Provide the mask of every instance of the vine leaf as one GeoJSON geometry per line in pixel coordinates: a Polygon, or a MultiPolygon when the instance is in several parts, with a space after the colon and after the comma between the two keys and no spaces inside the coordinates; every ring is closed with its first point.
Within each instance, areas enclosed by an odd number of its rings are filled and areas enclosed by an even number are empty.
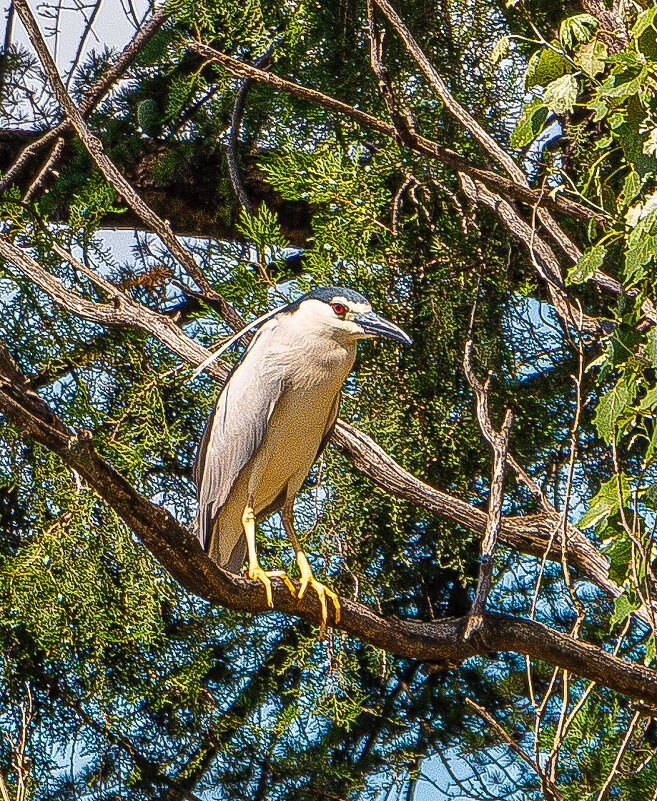
{"type": "Polygon", "coordinates": [[[628,381],[627,377],[622,377],[613,388],[607,391],[598,404],[594,421],[599,436],[606,441],[610,441],[614,433],[614,424],[625,408],[633,400],[636,390],[635,381],[628,381]]]}
{"type": "MultiPolygon", "coordinates": [[[[619,508],[619,503],[617,478],[614,474],[612,478],[602,484],[597,494],[590,500],[587,511],[584,513],[579,522],[579,527],[584,529],[588,528],[618,512],[619,508]]],[[[624,505],[629,500],[630,494],[629,480],[623,473],[621,476],[621,489],[624,505]]]]}

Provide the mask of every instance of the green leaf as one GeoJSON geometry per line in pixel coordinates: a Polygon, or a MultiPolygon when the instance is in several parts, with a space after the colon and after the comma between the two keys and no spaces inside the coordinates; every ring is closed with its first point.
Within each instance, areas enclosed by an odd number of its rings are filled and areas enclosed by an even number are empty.
{"type": "Polygon", "coordinates": [[[655,641],[654,634],[651,634],[647,642],[646,647],[644,663],[649,666],[654,662],[655,658],[655,641]]]}
{"type": "Polygon", "coordinates": [[[604,101],[598,98],[593,100],[588,107],[592,109],[595,113],[593,119],[594,122],[597,122],[605,117],[609,109],[608,104],[604,101]]]}
{"type": "Polygon", "coordinates": [[[533,98],[531,102],[523,107],[522,111],[511,134],[510,143],[512,148],[521,148],[533,141],[538,134],[542,129],[548,114],[548,109],[540,98],[533,98]]]}
{"type": "Polygon", "coordinates": [[[544,101],[548,108],[557,114],[563,114],[571,112],[577,97],[577,92],[578,88],[577,81],[574,76],[570,74],[566,74],[550,83],[545,89],[544,96],[544,101]]]}
{"type": "Polygon", "coordinates": [[[501,60],[510,52],[509,41],[510,43],[509,37],[505,36],[496,42],[490,53],[490,60],[493,65],[497,64],[501,60]]]}
{"type": "Polygon", "coordinates": [[[614,434],[614,424],[626,407],[633,399],[635,392],[635,382],[630,386],[628,381],[624,375],[613,388],[606,392],[599,402],[596,411],[596,415],[593,421],[600,437],[606,441],[610,441],[614,434]]]}
{"type": "Polygon", "coordinates": [[[635,600],[631,600],[627,594],[625,593],[617,597],[614,602],[614,611],[610,621],[610,631],[617,624],[622,622],[634,611],[641,605],[635,600]]]}
{"type": "Polygon", "coordinates": [[[559,37],[564,47],[572,48],[574,42],[588,42],[592,35],[593,30],[598,26],[598,21],[591,15],[584,13],[565,19],[561,24],[559,33],[559,37]]]}
{"type": "Polygon", "coordinates": [[[631,172],[626,176],[623,187],[622,196],[623,203],[627,205],[637,196],[641,189],[642,181],[636,170],[631,170],[631,172]]]}
{"type": "Polygon", "coordinates": [[[640,15],[637,20],[632,31],[633,38],[639,38],[649,27],[654,26],[656,15],[657,17],[657,6],[654,6],[640,15]]]}
{"type": "Polygon", "coordinates": [[[603,42],[597,40],[593,40],[579,47],[574,57],[575,61],[589,77],[593,78],[605,69],[605,59],[608,54],[607,49],[603,42]]]}
{"type": "Polygon", "coordinates": [[[650,360],[653,367],[657,367],[657,328],[652,327],[647,334],[647,339],[644,353],[650,360]]]}
{"type": "Polygon", "coordinates": [[[572,268],[568,271],[567,281],[572,284],[582,283],[592,278],[596,271],[602,267],[606,253],[606,248],[601,245],[595,245],[585,251],[572,268]]]}
{"type": "Polygon", "coordinates": [[[617,584],[621,586],[627,577],[632,553],[632,545],[630,539],[623,533],[614,535],[600,550],[606,554],[609,560],[608,576],[617,584]]]}
{"type": "Polygon", "coordinates": [[[603,96],[623,99],[632,96],[638,92],[647,76],[647,71],[645,67],[635,75],[630,71],[626,71],[620,74],[611,75],[600,87],[600,92],[603,96]]]}
{"type": "Polygon", "coordinates": [[[569,61],[561,54],[548,47],[543,47],[535,52],[530,59],[525,75],[525,89],[530,89],[535,86],[546,86],[558,78],[573,71],[573,68],[569,61]]]}
{"type": "MultiPolygon", "coordinates": [[[[599,491],[594,497],[590,499],[587,510],[582,516],[579,521],[578,526],[583,529],[588,528],[616,513],[619,510],[617,480],[615,474],[610,480],[602,484],[599,491]]],[[[628,501],[630,496],[629,481],[623,473],[621,476],[621,486],[624,505],[628,501]]]]}
{"type": "Polygon", "coordinates": [[[648,391],[646,395],[641,401],[639,408],[639,411],[644,414],[653,411],[657,406],[657,387],[654,387],[648,391]]]}
{"type": "Polygon", "coordinates": [[[645,273],[645,268],[657,254],[657,235],[652,232],[656,212],[653,212],[646,217],[639,220],[628,238],[628,244],[625,255],[625,265],[624,270],[627,281],[633,283],[642,279],[645,273]]]}

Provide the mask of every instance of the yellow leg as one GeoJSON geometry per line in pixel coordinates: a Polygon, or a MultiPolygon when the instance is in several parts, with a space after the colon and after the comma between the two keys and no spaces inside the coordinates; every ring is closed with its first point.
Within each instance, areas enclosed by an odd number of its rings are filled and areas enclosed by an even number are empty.
{"type": "Polygon", "coordinates": [[[309,585],[316,591],[322,606],[322,631],[327,623],[327,610],[326,595],[330,598],[333,603],[335,611],[335,622],[338,623],[340,619],[340,605],[338,595],[315,579],[307,559],[303,551],[299,549],[296,553],[296,558],[301,574],[301,585],[298,597],[300,601],[306,592],[309,585]]]}
{"type": "Polygon", "coordinates": [[[297,595],[294,586],[287,575],[284,570],[274,571],[263,571],[258,562],[255,543],[255,518],[253,509],[250,507],[246,507],[242,518],[242,522],[247,540],[249,564],[247,574],[250,579],[259,581],[264,585],[267,601],[269,607],[273,606],[271,585],[270,578],[281,578],[293,596],[297,595]]]}

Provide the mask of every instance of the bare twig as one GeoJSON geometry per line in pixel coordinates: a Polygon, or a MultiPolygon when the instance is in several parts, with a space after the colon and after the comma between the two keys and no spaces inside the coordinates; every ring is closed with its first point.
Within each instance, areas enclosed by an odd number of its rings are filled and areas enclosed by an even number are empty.
{"type": "Polygon", "coordinates": [[[477,417],[481,431],[493,449],[494,457],[486,531],[481,546],[481,558],[477,590],[464,636],[468,639],[481,628],[482,618],[492,581],[494,549],[501,526],[501,515],[503,499],[503,487],[510,431],[513,423],[513,413],[507,408],[504,421],[499,433],[493,428],[489,413],[488,394],[491,377],[482,385],[476,377],[472,368],[471,358],[473,346],[472,338],[466,342],[463,364],[466,377],[476,396],[477,417]]]}
{"type": "Polygon", "coordinates": [[[628,747],[638,721],[641,715],[641,710],[636,710],[628,727],[624,738],[619,748],[609,774],[596,798],[596,801],[604,801],[608,795],[612,784],[618,773],[619,766],[628,747]]]}
{"type": "Polygon", "coordinates": [[[39,173],[28,189],[23,198],[23,202],[28,202],[42,187],[45,183],[49,173],[53,170],[55,165],[61,156],[65,145],[64,139],[60,137],[56,141],[47,159],[39,173]]]}
{"type": "MultiPolygon", "coordinates": [[[[528,188],[529,184],[526,176],[510,154],[505,151],[454,97],[437,71],[417,43],[409,30],[388,0],[374,0],[397,33],[409,53],[419,67],[429,84],[440,98],[447,112],[458,121],[463,128],[470,133],[488,155],[493,157],[506,171],[516,185],[528,188]]],[[[552,238],[572,260],[576,261],[580,254],[577,248],[554,220],[546,208],[539,208],[538,217],[552,238]]]]}
{"type": "MultiPolygon", "coordinates": [[[[67,288],[56,278],[47,271],[25,251],[18,247],[5,236],[0,233],[0,255],[18,268],[21,272],[55,300],[60,305],[81,318],[109,326],[126,325],[138,327],[150,333],[186,361],[192,364],[200,364],[208,357],[208,351],[183,333],[168,317],[159,314],[138,303],[105,279],[95,274],[60,247],[57,243],[53,243],[53,249],[74,265],[110,296],[110,303],[96,303],[67,288]]],[[[226,377],[227,365],[215,362],[209,370],[218,380],[226,377]]]]}
{"type": "Polygon", "coordinates": [[[559,263],[551,248],[536,234],[534,229],[524,221],[510,202],[490,191],[479,181],[461,172],[459,176],[464,193],[475,203],[482,203],[492,209],[511,234],[524,244],[528,251],[533,264],[540,277],[545,281],[551,300],[556,312],[566,325],[573,325],[576,320],[581,322],[581,328],[584,333],[597,336],[606,331],[606,323],[584,315],[579,315],[572,307],[566,294],[559,263]]]}
{"type": "MultiPolygon", "coordinates": [[[[498,734],[508,748],[525,762],[539,777],[542,783],[546,778],[543,772],[538,765],[520,746],[492,716],[486,709],[478,704],[470,698],[466,697],[464,702],[478,715],[498,734]]],[[[557,801],[563,801],[563,796],[553,782],[549,778],[547,782],[551,798],[557,801]]]]}
{"type": "MultiPolygon", "coordinates": [[[[230,180],[240,205],[250,214],[254,214],[254,207],[247,194],[241,179],[237,156],[237,143],[248,90],[252,79],[247,75],[240,83],[236,95],[231,118],[231,123],[228,133],[228,141],[226,145],[226,155],[230,180]]],[[[266,69],[269,65],[273,51],[273,45],[268,48],[266,52],[254,60],[253,65],[260,69],[266,69]]]]}

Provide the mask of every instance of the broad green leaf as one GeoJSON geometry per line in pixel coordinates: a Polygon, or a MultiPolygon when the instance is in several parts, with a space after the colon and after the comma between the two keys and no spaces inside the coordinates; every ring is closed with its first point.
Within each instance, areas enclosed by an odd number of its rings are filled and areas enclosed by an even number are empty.
{"type": "Polygon", "coordinates": [[[634,611],[641,605],[635,600],[631,600],[625,592],[614,600],[614,611],[610,621],[610,631],[617,624],[622,622],[634,611]]]}
{"type": "Polygon", "coordinates": [[[655,156],[657,153],[657,128],[654,128],[649,134],[646,140],[643,145],[643,152],[646,154],[655,156]]]}
{"type": "Polygon", "coordinates": [[[633,169],[626,177],[623,186],[622,195],[623,203],[628,204],[637,196],[641,188],[642,184],[640,176],[633,169]]]}
{"type": "MultiPolygon", "coordinates": [[[[612,476],[610,480],[602,484],[598,492],[589,502],[588,508],[579,521],[578,526],[583,529],[588,528],[616,513],[619,510],[617,480],[616,476],[612,476]]],[[[629,482],[626,476],[622,474],[621,479],[621,485],[624,505],[629,499],[630,495],[629,482]]]]}
{"type": "Polygon", "coordinates": [[[633,38],[639,38],[649,27],[654,26],[657,13],[657,6],[653,6],[653,7],[639,15],[632,31],[633,38]]]}
{"type": "Polygon", "coordinates": [[[571,48],[577,42],[588,42],[592,35],[593,30],[598,26],[598,21],[591,15],[584,13],[565,19],[561,24],[559,33],[559,37],[564,47],[571,48]]]}
{"type": "Polygon", "coordinates": [[[645,354],[649,359],[653,367],[657,367],[657,328],[653,327],[648,331],[645,349],[645,354]]]}
{"type": "Polygon", "coordinates": [[[629,71],[624,72],[619,75],[615,74],[611,76],[604,82],[600,88],[600,93],[607,97],[619,98],[620,99],[630,97],[638,92],[646,78],[647,74],[645,66],[638,74],[634,75],[629,71]]]}
{"type": "Polygon", "coordinates": [[[635,391],[628,384],[627,378],[623,377],[617,383],[614,387],[607,391],[598,404],[594,421],[599,436],[606,441],[610,441],[614,434],[614,423],[626,407],[633,399],[635,391]]]}
{"type": "Polygon", "coordinates": [[[496,42],[490,53],[490,60],[493,65],[497,64],[501,60],[509,53],[510,49],[509,44],[510,40],[506,35],[496,42]]]}
{"type": "Polygon", "coordinates": [[[566,74],[553,81],[545,88],[544,97],[544,101],[548,108],[557,114],[561,115],[572,111],[574,104],[576,100],[578,87],[576,78],[570,74],[566,74]]]}
{"type": "Polygon", "coordinates": [[[579,47],[574,57],[575,62],[579,65],[588,76],[593,78],[605,69],[605,59],[608,54],[607,49],[603,42],[597,40],[593,40],[579,47]]]}
{"type": "Polygon", "coordinates": [[[624,532],[620,533],[614,533],[613,537],[605,543],[601,550],[609,558],[608,576],[617,584],[621,586],[626,579],[631,558],[632,552],[632,547],[631,542],[624,532]]]}
{"type": "Polygon", "coordinates": [[[595,113],[593,119],[594,122],[597,122],[605,117],[609,109],[608,104],[604,101],[598,98],[593,100],[589,105],[589,108],[593,109],[595,113]]]}
{"type": "Polygon", "coordinates": [[[628,239],[628,245],[626,250],[624,272],[628,282],[635,282],[642,279],[645,273],[645,268],[657,254],[657,235],[652,232],[656,212],[649,213],[645,218],[642,205],[638,210],[638,220],[628,239]]]}
{"type": "Polygon", "coordinates": [[[525,75],[525,89],[530,89],[535,86],[546,86],[558,78],[573,71],[572,65],[564,56],[548,47],[544,47],[534,53],[530,59],[525,75]]]}
{"type": "Polygon", "coordinates": [[[639,408],[640,412],[644,413],[652,411],[657,407],[657,387],[654,387],[648,391],[646,395],[641,401],[639,408]]]}
{"type": "Polygon", "coordinates": [[[573,284],[582,283],[592,278],[596,271],[602,267],[606,253],[606,248],[601,245],[595,245],[584,252],[573,267],[569,270],[567,278],[568,282],[573,284]]]}
{"type": "Polygon", "coordinates": [[[644,662],[648,667],[654,662],[655,658],[655,641],[654,634],[651,634],[647,642],[644,662]]]}
{"type": "Polygon", "coordinates": [[[540,98],[533,98],[529,104],[525,105],[511,134],[510,141],[511,147],[516,148],[523,147],[533,141],[538,134],[542,129],[548,114],[548,109],[540,98]]]}
{"type": "Polygon", "coordinates": [[[654,454],[657,452],[657,425],[654,425],[652,435],[651,435],[648,447],[646,450],[645,459],[646,464],[650,463],[654,454]]]}

